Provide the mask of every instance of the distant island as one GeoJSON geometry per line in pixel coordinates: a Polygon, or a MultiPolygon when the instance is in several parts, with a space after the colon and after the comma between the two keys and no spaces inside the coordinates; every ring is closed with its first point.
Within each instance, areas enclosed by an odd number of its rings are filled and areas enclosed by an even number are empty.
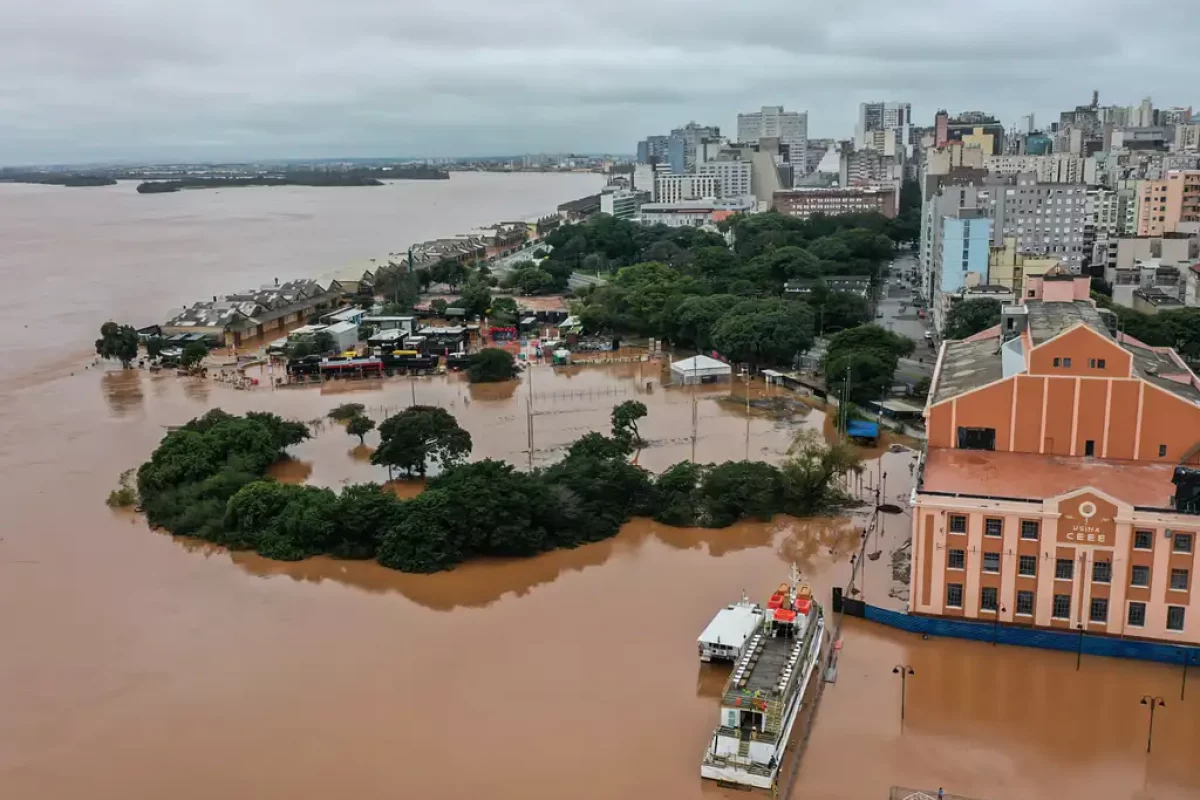
{"type": "Polygon", "coordinates": [[[351,187],[384,185],[381,179],[396,180],[449,180],[449,172],[424,165],[407,165],[391,168],[339,170],[293,170],[280,173],[251,176],[188,177],[144,182],[137,186],[138,193],[167,193],[186,189],[231,188],[253,186],[276,186],[351,187]]]}
{"type": "Polygon", "coordinates": [[[116,185],[117,181],[111,176],[99,174],[32,172],[20,172],[4,170],[0,170],[0,182],[52,185],[68,187],[90,187],[116,185]]]}

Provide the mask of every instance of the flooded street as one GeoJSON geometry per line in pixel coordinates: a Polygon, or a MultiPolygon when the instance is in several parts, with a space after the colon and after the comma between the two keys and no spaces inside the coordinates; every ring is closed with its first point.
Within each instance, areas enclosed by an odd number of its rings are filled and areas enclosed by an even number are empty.
{"type": "MultiPolygon", "coordinates": [[[[0,395],[0,610],[0,797],[29,800],[251,797],[284,800],[332,798],[496,798],[500,800],[747,797],[700,781],[698,764],[715,724],[725,669],[698,663],[695,638],[719,607],[746,593],[764,599],[794,561],[822,600],[848,579],[862,518],[744,523],[725,530],[680,529],[636,519],[611,540],[523,560],[479,561],[436,575],[403,575],[369,562],[274,562],[149,530],[139,515],[109,510],[103,502],[121,472],[144,461],[167,429],[217,406],[229,411],[265,410],[314,421],[342,402],[361,402],[378,421],[415,400],[448,408],[474,436],[474,456],[548,465],[582,432],[608,429],[611,406],[630,398],[647,403],[639,463],[656,471],[693,456],[699,461],[783,458],[795,431],[825,426],[820,410],[781,419],[743,409],[744,383],[728,387],[665,387],[656,363],[533,369],[521,382],[471,387],[459,375],[368,384],[240,391],[208,381],[134,371],[79,369],[9,383],[0,395]],[[532,379],[534,452],[527,453],[527,399],[532,379]]],[[[1200,684],[1180,703],[1180,668],[1087,657],[1077,673],[1073,654],[921,638],[849,618],[837,682],[826,689],[792,797],[882,799],[894,784],[981,798],[1194,798],[1200,794],[1200,764],[1191,752],[1200,732],[1200,684]],[[1145,754],[1147,714],[1137,699],[1148,692],[1167,699],[1155,720],[1153,753],[1145,754]],[[903,734],[899,722],[898,663],[912,664],[903,734]]],[[[334,487],[387,476],[340,426],[325,424],[276,469],[277,478],[334,487]]],[[[94,324],[43,327],[27,361],[18,358],[27,334],[9,308],[5,368],[18,370],[50,346],[63,355],[87,348],[94,324]]],[[[889,551],[907,537],[909,520],[899,513],[869,542],[863,593],[873,603],[892,605],[889,551]]],[[[888,500],[906,495],[912,454],[903,451],[865,461],[867,484],[886,471],[888,500]]],[[[118,272],[111,293],[179,294],[166,272],[153,292],[118,272]]],[[[87,294],[90,274],[65,301],[83,318],[105,303],[87,294]]],[[[53,281],[30,292],[52,296],[53,281]]]]}

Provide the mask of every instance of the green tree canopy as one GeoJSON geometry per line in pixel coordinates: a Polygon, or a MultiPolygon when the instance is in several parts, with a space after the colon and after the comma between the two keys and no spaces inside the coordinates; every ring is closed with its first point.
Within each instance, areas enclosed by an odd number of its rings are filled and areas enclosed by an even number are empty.
{"type": "Polygon", "coordinates": [[[1001,303],[993,297],[960,301],[953,306],[946,318],[944,336],[948,340],[964,339],[999,324],[1001,320],[1001,303]]]}
{"type": "Polygon", "coordinates": [[[110,321],[103,324],[100,331],[101,337],[95,341],[95,352],[102,358],[119,360],[124,368],[129,368],[132,362],[137,358],[138,350],[138,339],[136,330],[132,326],[119,324],[110,321]]]}
{"type": "Polygon", "coordinates": [[[492,294],[486,280],[479,278],[473,278],[464,285],[459,301],[455,305],[463,308],[469,318],[482,317],[492,304],[492,294]]]}
{"type": "Polygon", "coordinates": [[[468,368],[468,378],[471,383],[477,383],[496,382],[510,380],[516,377],[518,372],[513,355],[508,351],[497,348],[486,348],[470,356],[468,368]]]}
{"type": "Polygon", "coordinates": [[[394,469],[400,469],[409,474],[425,475],[430,464],[440,465],[443,469],[457,463],[470,454],[472,447],[471,435],[459,426],[455,418],[447,410],[437,407],[414,405],[387,419],[379,426],[380,444],[371,457],[372,463],[394,469]]]}
{"type": "Polygon", "coordinates": [[[644,444],[637,426],[637,420],[644,418],[648,412],[644,403],[634,400],[629,400],[621,403],[613,408],[611,415],[613,438],[620,441],[628,441],[635,447],[639,447],[644,444]]]}
{"type": "Polygon", "coordinates": [[[790,364],[797,355],[809,349],[813,341],[813,314],[806,305],[775,300],[744,301],[719,320],[712,330],[712,341],[717,350],[733,361],[749,363],[754,367],[764,364],[790,364]]]}
{"type": "Polygon", "coordinates": [[[208,354],[209,350],[206,344],[199,342],[193,342],[188,344],[184,347],[180,358],[180,362],[184,367],[189,368],[199,365],[208,354]]]}
{"type": "Polygon", "coordinates": [[[365,435],[376,428],[376,422],[363,414],[359,414],[350,418],[346,424],[346,430],[348,435],[357,436],[360,440],[360,444],[365,444],[365,435]]]}

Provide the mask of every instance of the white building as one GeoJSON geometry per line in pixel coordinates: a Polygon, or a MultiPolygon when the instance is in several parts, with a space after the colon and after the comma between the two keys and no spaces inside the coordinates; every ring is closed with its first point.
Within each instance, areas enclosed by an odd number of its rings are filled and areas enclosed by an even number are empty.
{"type": "Polygon", "coordinates": [[[1009,176],[1027,173],[1034,174],[1040,183],[1067,183],[1074,184],[1085,183],[1092,184],[1096,183],[1096,160],[1071,153],[1054,153],[1045,155],[984,155],[984,168],[993,174],[1009,176]]]}
{"type": "Polygon", "coordinates": [[[696,165],[696,175],[702,177],[712,177],[718,181],[719,189],[717,196],[729,198],[747,196],[753,194],[753,167],[750,161],[736,159],[720,158],[716,160],[696,165]]]}
{"type": "Polygon", "coordinates": [[[911,104],[905,103],[882,102],[880,103],[861,103],[855,131],[855,150],[874,149],[882,142],[886,148],[895,148],[894,152],[883,152],[903,158],[911,156],[912,137],[911,133],[912,121],[911,104]],[[891,133],[881,138],[870,136],[872,131],[886,131],[891,133]]]}
{"type": "Polygon", "coordinates": [[[641,192],[628,190],[620,187],[609,186],[604,188],[601,193],[601,212],[620,219],[632,219],[637,217],[644,197],[641,192]]]}
{"type": "Polygon", "coordinates": [[[802,175],[806,172],[807,148],[807,112],[785,112],[782,106],[763,106],[760,112],[740,113],[738,117],[738,139],[739,143],[756,144],[763,138],[778,138],[781,144],[787,145],[789,152],[787,163],[792,164],[793,170],[802,175]]]}
{"type": "Polygon", "coordinates": [[[670,227],[701,227],[714,224],[736,213],[753,213],[757,208],[757,201],[752,197],[727,199],[684,200],[673,203],[649,203],[641,205],[640,222],[645,225],[661,224],[670,227]]]}
{"type": "Polygon", "coordinates": [[[1103,188],[1090,188],[1087,192],[1087,202],[1086,206],[1088,222],[1098,235],[1104,233],[1106,238],[1116,236],[1123,232],[1124,218],[1124,198],[1115,190],[1103,188]]]}
{"type": "Polygon", "coordinates": [[[731,365],[705,355],[697,355],[671,364],[672,382],[682,384],[706,383],[731,380],[732,372],[731,365]]]}
{"type": "Polygon", "coordinates": [[[671,203],[687,200],[722,197],[720,180],[716,176],[708,174],[700,175],[687,175],[659,174],[655,180],[654,202],[659,203],[671,203]]]}

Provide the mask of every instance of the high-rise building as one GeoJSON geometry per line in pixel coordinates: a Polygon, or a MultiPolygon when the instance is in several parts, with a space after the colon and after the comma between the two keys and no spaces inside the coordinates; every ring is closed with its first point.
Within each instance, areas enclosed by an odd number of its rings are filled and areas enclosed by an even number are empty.
{"type": "Polygon", "coordinates": [[[632,219],[637,217],[641,206],[647,197],[644,193],[623,188],[619,186],[606,186],[601,193],[601,212],[620,219],[632,219]]]}
{"type": "Polygon", "coordinates": [[[696,166],[696,176],[716,178],[719,187],[720,197],[727,198],[747,197],[753,194],[753,166],[751,161],[738,158],[722,157],[696,166]]]}
{"type": "Polygon", "coordinates": [[[706,139],[716,139],[720,137],[720,128],[715,126],[702,126],[693,121],[680,128],[672,130],[670,134],[672,138],[678,137],[683,142],[683,168],[676,171],[683,172],[690,172],[694,167],[697,161],[696,155],[698,143],[706,139]]]}
{"type": "Polygon", "coordinates": [[[762,138],[777,138],[780,144],[787,146],[787,163],[791,164],[794,172],[802,175],[807,172],[807,112],[785,112],[782,106],[763,106],[760,112],[738,113],[738,139],[739,143],[758,144],[762,138]]]}
{"type": "Polygon", "coordinates": [[[674,203],[680,201],[722,197],[720,180],[714,175],[668,174],[660,174],[655,181],[654,203],[674,203]]]}
{"type": "Polygon", "coordinates": [[[1037,130],[1035,122],[1035,115],[1031,112],[1030,114],[1019,117],[1019,122],[1017,128],[1017,132],[1020,134],[1029,134],[1034,132],[1037,130]]]}
{"type": "Polygon", "coordinates": [[[637,154],[637,160],[639,164],[668,164],[673,173],[684,173],[687,167],[686,162],[687,144],[685,138],[673,134],[669,136],[653,135],[638,143],[637,154]]]}
{"type": "Polygon", "coordinates": [[[1057,256],[1072,273],[1081,271],[1085,251],[1084,230],[1087,220],[1087,187],[1082,184],[1055,184],[1039,182],[1034,175],[1026,174],[992,186],[991,199],[997,237],[1014,237],[1023,253],[1057,256]]]}
{"type": "Polygon", "coordinates": [[[888,155],[893,155],[902,160],[911,155],[912,129],[911,103],[879,102],[877,103],[860,103],[858,119],[855,130],[855,150],[876,149],[888,155]],[[882,132],[881,136],[872,136],[872,132],[882,132]]]}

